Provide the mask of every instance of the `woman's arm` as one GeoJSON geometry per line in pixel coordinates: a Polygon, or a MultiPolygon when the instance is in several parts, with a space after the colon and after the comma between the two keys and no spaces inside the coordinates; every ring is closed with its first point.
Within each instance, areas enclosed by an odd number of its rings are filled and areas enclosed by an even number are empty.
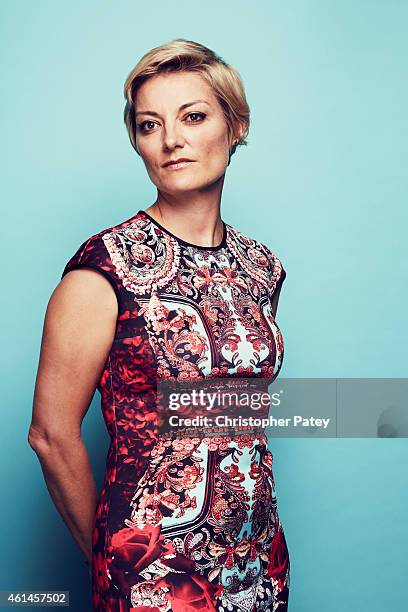
{"type": "Polygon", "coordinates": [[[97,491],[88,455],[81,436],[81,425],[93,396],[112,344],[115,333],[118,308],[116,296],[108,281],[94,269],[78,269],[70,272],[63,278],[52,294],[46,311],[34,397],[32,419],[28,435],[28,442],[38,456],[49,492],[56,507],[87,559],[91,559],[93,521],[97,503],[97,491]]]}

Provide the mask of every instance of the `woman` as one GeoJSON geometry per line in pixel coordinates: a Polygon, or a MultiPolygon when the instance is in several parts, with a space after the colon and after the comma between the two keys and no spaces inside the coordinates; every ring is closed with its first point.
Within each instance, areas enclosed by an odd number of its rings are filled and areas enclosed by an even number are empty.
{"type": "Polygon", "coordinates": [[[224,223],[220,216],[221,195],[227,167],[238,145],[244,145],[249,126],[249,111],[240,75],[207,47],[180,38],[148,52],[129,75],[125,85],[125,121],[131,141],[157,190],[156,202],[120,224],[100,231],[86,240],[69,261],[47,307],[29,440],[39,457],[52,498],[92,567],[93,609],[106,612],[137,610],[148,612],[186,611],[287,610],[289,587],[289,559],[283,529],[277,512],[271,456],[264,433],[239,429],[231,433],[211,428],[161,432],[158,427],[157,382],[172,381],[180,384],[221,379],[262,382],[276,378],[283,360],[283,340],[275,319],[280,289],[286,274],[278,257],[266,246],[224,223]],[[111,440],[103,486],[99,499],[81,434],[81,423],[96,387],[101,393],[103,413],[111,440]]]}

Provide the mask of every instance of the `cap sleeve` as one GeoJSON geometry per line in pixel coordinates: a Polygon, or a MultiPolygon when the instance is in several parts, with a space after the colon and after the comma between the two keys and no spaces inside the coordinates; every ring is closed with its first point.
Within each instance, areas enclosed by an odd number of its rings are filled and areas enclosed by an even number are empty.
{"type": "Polygon", "coordinates": [[[277,271],[277,276],[273,284],[270,289],[270,299],[271,307],[274,318],[276,317],[277,309],[278,307],[279,297],[282,285],[286,277],[286,272],[280,260],[277,257],[279,264],[279,271],[277,271]]]}
{"type": "Polygon", "coordinates": [[[120,282],[117,276],[116,272],[108,251],[100,235],[96,235],[89,238],[81,244],[74,254],[66,264],[61,276],[61,279],[72,270],[83,268],[88,268],[96,270],[104,276],[110,283],[115,293],[120,308],[121,303],[120,282]]]}
{"type": "Polygon", "coordinates": [[[286,271],[280,259],[270,248],[265,245],[262,245],[268,258],[269,266],[269,273],[268,294],[271,304],[273,315],[276,316],[277,307],[281,288],[286,276],[286,271]]]}
{"type": "Polygon", "coordinates": [[[277,279],[275,289],[272,291],[276,291],[276,289],[280,288],[282,285],[286,277],[286,271],[283,266],[281,261],[279,259],[280,267],[280,273],[277,279]]]}

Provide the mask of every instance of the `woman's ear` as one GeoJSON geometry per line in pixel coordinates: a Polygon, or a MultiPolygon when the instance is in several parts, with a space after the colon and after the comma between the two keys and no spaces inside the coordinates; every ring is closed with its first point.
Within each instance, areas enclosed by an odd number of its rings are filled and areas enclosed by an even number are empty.
{"type": "Polygon", "coordinates": [[[244,135],[245,131],[245,125],[241,123],[239,125],[238,131],[234,140],[234,144],[236,144],[241,141],[244,135]]]}

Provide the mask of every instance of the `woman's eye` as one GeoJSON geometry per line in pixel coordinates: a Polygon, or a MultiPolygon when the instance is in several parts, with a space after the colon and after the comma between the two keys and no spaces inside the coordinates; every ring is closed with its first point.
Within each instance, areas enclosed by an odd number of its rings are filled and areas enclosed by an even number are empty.
{"type": "MultiPolygon", "coordinates": [[[[188,117],[195,116],[197,116],[203,119],[205,118],[205,114],[203,113],[197,112],[193,112],[189,114],[188,117]]],[[[193,123],[197,123],[199,121],[193,121],[193,123]]]]}
{"type": "Polygon", "coordinates": [[[138,124],[139,129],[143,132],[149,131],[151,130],[146,130],[145,127],[146,125],[150,124],[154,125],[156,123],[150,120],[148,120],[143,122],[142,122],[138,124]]]}

